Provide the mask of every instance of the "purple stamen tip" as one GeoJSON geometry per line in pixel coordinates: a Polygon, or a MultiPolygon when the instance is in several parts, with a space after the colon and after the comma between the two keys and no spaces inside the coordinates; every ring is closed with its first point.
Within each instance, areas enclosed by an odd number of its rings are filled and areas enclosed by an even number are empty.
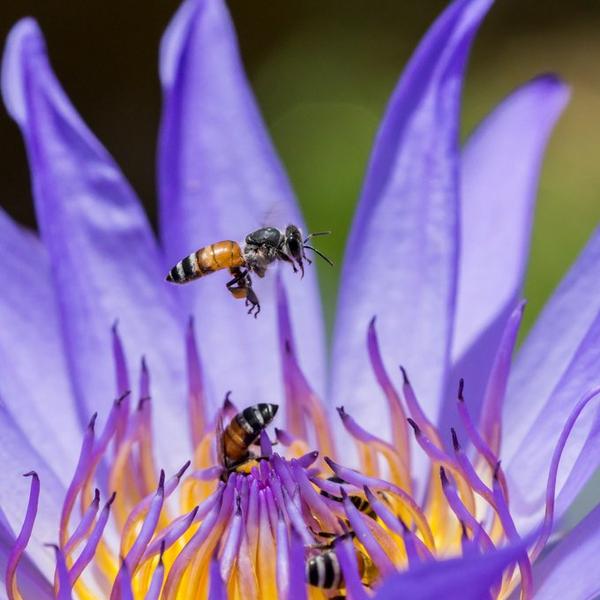
{"type": "Polygon", "coordinates": [[[408,417],[407,420],[409,424],[413,429],[416,436],[419,436],[421,433],[421,431],[419,427],[415,421],[412,418],[408,417]]]}
{"type": "Polygon", "coordinates": [[[457,452],[459,452],[461,448],[456,432],[454,428],[451,428],[452,441],[454,450],[457,452]]]}
{"type": "Polygon", "coordinates": [[[410,383],[407,373],[406,369],[401,365],[400,364],[400,369],[402,374],[403,380],[404,385],[409,385],[410,383]]]}
{"type": "Polygon", "coordinates": [[[130,390],[126,390],[115,400],[115,404],[118,406],[129,396],[131,392],[130,390]]]}
{"type": "Polygon", "coordinates": [[[344,420],[346,419],[348,415],[347,414],[343,406],[339,406],[341,407],[336,407],[336,409],[341,419],[344,420]]]}
{"type": "Polygon", "coordinates": [[[96,411],[92,416],[90,420],[88,425],[88,429],[91,431],[94,431],[95,425],[97,418],[98,414],[96,411]]]}
{"type": "Polygon", "coordinates": [[[233,404],[230,399],[232,392],[231,390],[230,390],[226,392],[223,404],[223,410],[227,410],[231,408],[233,408],[233,404]]]}
{"type": "Polygon", "coordinates": [[[175,476],[178,480],[180,479],[191,464],[191,460],[188,460],[179,470],[176,474],[175,476]]]}
{"type": "Polygon", "coordinates": [[[496,464],[494,469],[493,476],[495,480],[498,480],[498,474],[501,466],[501,462],[499,459],[496,464]]]}
{"type": "Polygon", "coordinates": [[[191,314],[188,318],[188,330],[192,331],[194,327],[194,316],[192,315],[191,314]]]}
{"type": "Polygon", "coordinates": [[[144,405],[149,402],[151,401],[151,396],[144,396],[140,398],[138,402],[137,409],[139,411],[143,410],[144,405]]]}
{"type": "Polygon", "coordinates": [[[458,400],[461,402],[465,401],[464,400],[464,394],[463,396],[464,388],[464,378],[460,378],[459,382],[458,391],[458,400]]]}
{"type": "Polygon", "coordinates": [[[114,490],[106,504],[106,507],[110,507],[114,502],[116,498],[117,492],[115,491],[114,490]]]}
{"type": "Polygon", "coordinates": [[[95,488],[94,494],[93,503],[98,504],[100,499],[100,490],[97,488],[95,488]]]}
{"type": "Polygon", "coordinates": [[[23,477],[32,477],[35,479],[39,479],[37,472],[32,470],[23,474],[23,477]]]}
{"type": "Polygon", "coordinates": [[[162,494],[164,493],[165,473],[164,469],[161,469],[160,473],[158,486],[157,491],[157,493],[162,494]]]}
{"type": "Polygon", "coordinates": [[[373,316],[370,321],[369,324],[369,330],[370,330],[374,329],[376,321],[376,316],[373,316]]]}
{"type": "Polygon", "coordinates": [[[440,467],[440,477],[442,485],[442,486],[446,487],[449,483],[449,481],[445,471],[444,467],[440,467]]]}
{"type": "Polygon", "coordinates": [[[329,467],[335,472],[336,468],[336,463],[330,458],[326,456],[325,455],[324,460],[329,467]]]}
{"type": "Polygon", "coordinates": [[[111,327],[111,330],[114,336],[118,334],[118,329],[119,321],[120,320],[116,319],[111,327]]]}
{"type": "Polygon", "coordinates": [[[159,565],[163,566],[163,557],[166,547],[166,541],[164,538],[161,542],[160,548],[159,559],[159,565]]]}

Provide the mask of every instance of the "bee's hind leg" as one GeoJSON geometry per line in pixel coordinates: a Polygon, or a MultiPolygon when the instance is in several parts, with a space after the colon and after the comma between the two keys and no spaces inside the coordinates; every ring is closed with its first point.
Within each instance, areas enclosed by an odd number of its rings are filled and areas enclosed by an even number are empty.
{"type": "Polygon", "coordinates": [[[245,306],[249,306],[248,314],[254,314],[255,319],[260,311],[260,303],[255,293],[252,288],[252,282],[247,270],[235,269],[230,269],[230,271],[235,277],[226,284],[227,290],[237,299],[245,299],[245,306]]]}
{"type": "Polygon", "coordinates": [[[246,300],[245,302],[246,306],[250,306],[249,311],[248,309],[248,314],[254,314],[255,319],[261,311],[260,303],[254,291],[250,287],[246,289],[246,300]]]}

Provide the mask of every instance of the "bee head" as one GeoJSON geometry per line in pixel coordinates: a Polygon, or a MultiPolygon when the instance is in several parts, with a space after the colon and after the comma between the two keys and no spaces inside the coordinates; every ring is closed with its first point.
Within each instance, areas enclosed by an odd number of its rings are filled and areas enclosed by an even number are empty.
{"type": "Polygon", "coordinates": [[[285,241],[289,255],[298,263],[301,264],[304,256],[303,253],[303,240],[301,230],[296,226],[291,224],[286,227],[285,234],[285,241]]]}

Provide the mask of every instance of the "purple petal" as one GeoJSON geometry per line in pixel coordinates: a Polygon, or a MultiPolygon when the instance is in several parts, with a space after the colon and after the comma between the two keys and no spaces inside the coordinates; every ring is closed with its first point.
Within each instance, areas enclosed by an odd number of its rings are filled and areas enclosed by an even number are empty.
{"type": "Polygon", "coordinates": [[[553,75],[546,75],[527,83],[504,100],[473,134],[463,150],[461,170],[461,235],[455,331],[452,346],[453,375],[449,382],[452,394],[459,377],[464,377],[474,403],[471,409],[475,419],[479,414],[479,404],[507,318],[519,299],[528,254],[532,219],[542,158],[551,132],[569,98],[569,89],[553,75]]]}
{"type": "Polygon", "coordinates": [[[40,241],[31,233],[15,224],[5,213],[0,211],[0,279],[5,282],[0,299],[0,321],[2,328],[0,339],[0,395],[10,413],[27,438],[32,441],[41,455],[47,458],[49,464],[63,466],[56,474],[67,484],[75,461],[82,430],[77,419],[64,358],[60,330],[51,283],[48,257],[40,241]]]}
{"type": "Polygon", "coordinates": [[[596,598],[600,593],[600,572],[598,568],[598,557],[600,553],[600,504],[590,513],[548,554],[534,567],[534,580],[536,584],[535,596],[536,600],[562,600],[566,598],[596,598]]]}
{"type": "MultiPolygon", "coordinates": [[[[581,395],[600,383],[597,366],[600,362],[600,230],[597,231],[546,307],[519,354],[510,380],[504,413],[503,447],[502,458],[511,486],[511,507],[521,528],[526,524],[525,518],[535,519],[543,508],[545,484],[552,454],[563,426],[574,404],[581,395]]],[[[585,443],[592,444],[600,441],[598,427],[592,428],[594,419],[581,419],[574,430],[561,460],[557,488],[560,492],[585,443]]],[[[598,464],[597,452],[583,458],[586,467],[577,479],[571,477],[568,495],[563,497],[557,509],[557,519],[598,464]]]]}
{"type": "Polygon", "coordinates": [[[434,24],[415,53],[394,93],[377,137],[361,199],[349,239],[342,276],[342,286],[334,338],[333,399],[336,405],[343,404],[370,430],[382,430],[385,401],[369,367],[365,337],[371,317],[377,316],[380,347],[388,372],[395,372],[398,364],[405,365],[414,383],[415,391],[430,418],[436,421],[444,389],[454,315],[458,244],[458,129],[461,81],[469,48],[478,26],[490,5],[492,0],[460,0],[453,3],[434,24]]]}
{"type": "Polygon", "coordinates": [[[110,327],[119,318],[125,349],[135,365],[144,353],[152,366],[159,419],[172,461],[161,460],[167,468],[181,463],[185,451],[185,436],[181,436],[184,394],[184,357],[180,334],[184,330],[176,316],[174,300],[165,282],[160,255],[145,215],[134,193],[112,159],[82,121],[61,88],[50,67],[42,34],[34,20],[24,19],[13,28],[7,41],[2,70],[2,92],[7,108],[22,130],[30,161],[38,221],[43,241],[49,252],[68,362],[81,420],[86,421],[94,410],[108,406],[114,391],[110,327]]]}
{"type": "MultiPolygon", "coordinates": [[[[160,135],[159,172],[162,235],[170,267],[192,251],[220,240],[243,240],[246,234],[266,223],[281,227],[289,222],[304,226],[285,175],[266,132],[242,67],[231,19],[222,0],[186,0],[177,12],[162,41],[160,69],[164,93],[164,110],[160,135]]],[[[263,308],[257,321],[248,317],[241,302],[232,300],[224,286],[228,274],[220,273],[177,290],[186,310],[194,314],[207,378],[213,389],[213,407],[217,406],[226,390],[230,389],[248,398],[259,397],[265,402],[276,402],[281,393],[279,358],[274,351],[249,352],[248,348],[276,349],[277,339],[274,275],[270,272],[264,280],[254,284],[263,308]],[[207,351],[221,344],[224,339],[235,340],[224,354],[207,351]]],[[[300,361],[312,384],[322,393],[324,356],[322,322],[314,267],[309,269],[303,281],[285,264],[284,277],[291,303],[292,321],[302,335],[298,339],[300,361]]]]}
{"type": "Polygon", "coordinates": [[[446,600],[479,600],[489,597],[490,588],[498,583],[504,570],[519,559],[523,554],[525,545],[521,543],[483,554],[441,561],[428,561],[407,571],[389,577],[383,584],[373,600],[395,600],[399,598],[409,598],[413,600],[437,600],[442,597],[446,600]]]}

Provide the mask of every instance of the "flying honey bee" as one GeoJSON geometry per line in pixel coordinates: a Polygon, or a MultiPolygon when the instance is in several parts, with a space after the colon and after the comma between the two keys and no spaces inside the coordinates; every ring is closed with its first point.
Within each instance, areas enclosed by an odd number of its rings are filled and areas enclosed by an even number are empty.
{"type": "Polygon", "coordinates": [[[273,420],[278,410],[278,405],[274,404],[260,403],[249,407],[236,414],[224,430],[220,419],[218,426],[217,439],[217,446],[219,462],[223,467],[223,478],[227,478],[228,474],[243,464],[257,458],[249,449],[258,439],[261,433],[273,420]]]}
{"type": "Polygon", "coordinates": [[[184,284],[219,270],[228,269],[233,278],[226,283],[226,287],[235,298],[245,300],[246,306],[250,307],[247,313],[257,316],[260,311],[260,303],[252,287],[251,273],[255,273],[260,278],[264,277],[269,266],[277,260],[290,263],[294,271],[304,275],[304,261],[310,264],[312,262],[306,255],[305,250],[311,250],[331,265],[334,265],[325,255],[307,243],[312,237],[326,235],[331,232],[315,232],[303,238],[301,230],[297,226],[289,224],[284,231],[274,227],[263,227],[247,235],[243,247],[237,242],[230,240],[221,241],[199,249],[177,263],[166,276],[166,280],[173,283],[184,284]]]}
{"type": "MultiPolygon", "coordinates": [[[[344,580],[342,571],[334,547],[335,543],[339,540],[349,536],[354,537],[354,533],[351,532],[337,536],[330,544],[316,547],[321,549],[319,553],[309,557],[306,563],[305,571],[306,575],[306,580],[311,586],[326,590],[338,590],[344,586],[344,580]]],[[[368,585],[376,577],[377,573],[376,568],[368,555],[355,546],[355,549],[359,577],[368,585]]]]}

